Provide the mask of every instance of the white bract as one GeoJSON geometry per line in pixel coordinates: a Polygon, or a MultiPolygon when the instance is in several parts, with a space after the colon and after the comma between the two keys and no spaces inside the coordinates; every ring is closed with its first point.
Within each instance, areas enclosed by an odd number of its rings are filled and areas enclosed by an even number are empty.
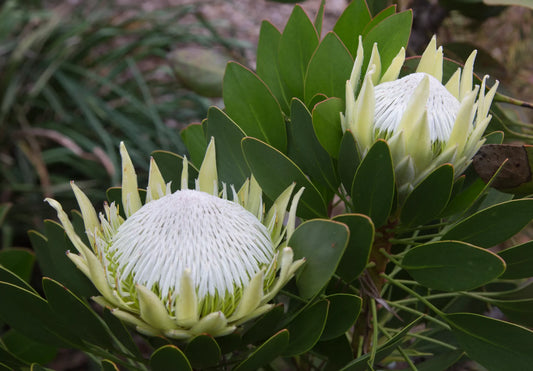
{"type": "Polygon", "coordinates": [[[98,303],[111,309],[117,317],[132,324],[142,333],[184,339],[203,333],[219,337],[233,332],[239,324],[263,314],[271,308],[270,301],[303,263],[304,259],[293,261],[293,251],[285,245],[294,230],[296,208],[303,189],[295,194],[291,205],[287,225],[283,223],[294,185],[283,191],[265,216],[261,188],[252,176],[237,192],[233,187],[218,189],[214,140],[209,145],[197,179],[195,189],[188,189],[188,163],[184,157],[181,178],[181,189],[172,194],[169,183],[165,183],[156,163],[152,159],[144,206],[137,188],[137,178],[125,146],[121,144],[123,178],[122,189],[122,202],[126,219],[121,218],[117,204],[104,205],[104,212],[98,215],[85,194],[72,182],[72,187],[81,210],[90,247],[83,243],[58,201],[46,199],[55,208],[68,236],[80,254],[67,253],[69,257],[84,274],[91,280],[102,295],[93,299],[98,303]]]}
{"type": "Polygon", "coordinates": [[[398,78],[405,59],[405,52],[403,47],[382,75],[380,56],[376,44],[374,44],[366,73],[362,76],[363,53],[362,40],[360,36],[357,54],[351,76],[346,85],[346,111],[341,117],[343,131],[350,130],[354,136],[360,153],[363,157],[377,139],[385,139],[389,145],[395,169],[397,183],[400,196],[405,196],[433,170],[444,163],[451,163],[454,167],[456,176],[460,175],[470,163],[472,158],[484,142],[482,136],[490,120],[489,109],[497,88],[498,82],[485,94],[487,75],[483,78],[481,86],[473,86],[473,67],[476,51],[472,53],[466,62],[463,71],[459,67],[445,85],[442,84],[443,66],[443,58],[442,47],[436,48],[436,37],[432,39],[422,56],[415,73],[398,78]]]}

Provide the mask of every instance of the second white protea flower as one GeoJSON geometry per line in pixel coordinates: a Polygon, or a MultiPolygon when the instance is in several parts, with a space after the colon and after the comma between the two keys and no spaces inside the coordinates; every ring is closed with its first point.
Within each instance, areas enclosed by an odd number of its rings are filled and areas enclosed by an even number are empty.
{"type": "Polygon", "coordinates": [[[463,70],[459,68],[446,84],[442,85],[443,63],[442,47],[436,48],[436,39],[434,36],[423,54],[415,73],[398,78],[405,59],[405,52],[403,48],[393,60],[388,69],[382,74],[379,52],[375,43],[366,73],[362,76],[363,51],[361,37],[352,74],[346,85],[346,110],[341,120],[343,131],[350,130],[356,139],[359,151],[363,157],[375,141],[380,138],[385,139],[390,147],[395,168],[397,183],[400,195],[405,195],[436,167],[447,162],[454,165],[456,176],[460,175],[470,163],[472,158],[484,142],[482,136],[490,120],[489,109],[497,88],[498,82],[485,95],[487,75],[483,78],[481,86],[473,86],[473,67],[476,51],[471,54],[466,63],[463,70]]]}
{"type": "Polygon", "coordinates": [[[55,208],[68,236],[81,254],[68,253],[69,257],[94,284],[102,296],[93,298],[97,303],[110,308],[115,316],[134,325],[139,332],[149,335],[162,335],[173,338],[184,339],[203,333],[219,337],[233,332],[239,324],[265,313],[273,305],[268,303],[303,264],[303,259],[293,261],[293,251],[285,243],[294,231],[296,207],[303,188],[293,197],[287,224],[283,224],[294,185],[284,191],[265,215],[261,189],[253,177],[237,191],[231,186],[218,189],[214,141],[212,139],[197,177],[195,189],[188,189],[188,163],[184,157],[180,190],[172,193],[169,185],[165,183],[157,166],[152,159],[148,186],[144,205],[137,187],[137,178],[128,154],[122,143],[121,150],[123,172],[122,197],[125,219],[120,215],[118,207],[114,203],[104,206],[104,212],[98,215],[85,194],[72,182],[72,187],[80,207],[90,247],[83,242],[58,202],[51,199],[46,200],[55,208]]]}

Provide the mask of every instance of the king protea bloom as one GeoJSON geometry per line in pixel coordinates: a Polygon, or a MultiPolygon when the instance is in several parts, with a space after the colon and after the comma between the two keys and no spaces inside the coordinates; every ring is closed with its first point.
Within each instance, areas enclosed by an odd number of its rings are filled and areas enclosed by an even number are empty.
{"type": "Polygon", "coordinates": [[[484,77],[481,84],[473,87],[473,67],[476,51],[469,56],[462,71],[460,67],[443,86],[442,82],[443,68],[443,56],[442,47],[436,48],[436,39],[434,36],[420,59],[416,72],[398,79],[405,57],[405,52],[402,48],[386,71],[382,72],[379,52],[375,43],[366,72],[362,76],[363,53],[362,42],[360,37],[357,54],[351,76],[346,85],[346,111],[341,120],[343,131],[350,130],[355,137],[360,154],[364,156],[375,141],[380,138],[388,141],[394,165],[399,194],[405,195],[435,168],[443,163],[451,163],[454,167],[456,176],[460,175],[471,162],[472,158],[484,142],[482,136],[491,118],[488,113],[497,88],[498,82],[486,93],[486,81],[488,76],[484,77]]]}
{"type": "Polygon", "coordinates": [[[284,221],[294,185],[284,191],[265,215],[261,188],[252,176],[239,190],[224,184],[220,191],[217,173],[214,141],[211,140],[197,178],[195,189],[188,189],[188,163],[184,157],[181,178],[181,189],[173,193],[165,182],[154,160],[151,161],[148,184],[144,205],[137,184],[137,177],[125,146],[121,143],[120,150],[122,161],[122,203],[126,220],[120,215],[118,204],[104,205],[104,212],[98,215],[87,197],[75,184],[71,184],[82,214],[86,233],[90,246],[84,243],[59,203],[52,199],[46,199],[56,211],[67,235],[80,254],[68,253],[68,257],[93,283],[101,295],[93,298],[98,304],[110,308],[115,316],[135,326],[138,331],[146,335],[185,339],[203,333],[220,337],[234,331],[238,325],[267,312],[273,304],[268,304],[303,263],[303,259],[293,261],[293,250],[285,245],[295,229],[296,208],[303,189],[294,194],[286,225],[284,221]]]}

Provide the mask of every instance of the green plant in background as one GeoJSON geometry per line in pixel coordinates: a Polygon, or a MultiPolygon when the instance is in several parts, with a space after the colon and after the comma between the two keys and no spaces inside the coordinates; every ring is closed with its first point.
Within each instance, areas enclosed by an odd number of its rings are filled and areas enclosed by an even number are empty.
{"type": "MultiPolygon", "coordinates": [[[[122,12],[120,7],[112,3],[87,5],[70,9],[65,5],[50,9],[23,5],[16,1],[6,1],[0,7],[0,161],[2,202],[12,201],[13,207],[6,223],[14,229],[13,237],[16,244],[26,244],[25,230],[41,223],[50,212],[42,206],[42,198],[49,196],[62,197],[70,208],[76,204],[70,196],[69,180],[76,179],[98,201],[106,196],[98,190],[109,184],[118,184],[120,162],[115,152],[116,145],[122,140],[128,143],[133,160],[145,179],[148,164],[143,154],[162,148],[182,153],[186,152],[175,126],[204,118],[209,101],[181,84],[174,72],[174,62],[168,58],[174,48],[191,42],[207,46],[220,45],[223,40],[206,21],[197,17],[197,6],[190,5],[149,12],[122,12]]],[[[229,40],[222,45],[232,49],[229,40]]]]}
{"type": "MultiPolygon", "coordinates": [[[[68,215],[52,200],[63,226],[46,220],[43,234],[33,231],[29,233],[43,274],[44,297],[10,270],[0,267],[0,315],[19,339],[31,339],[32,353],[24,352],[18,341],[0,345],[4,368],[25,367],[48,360],[58,346],[85,350],[104,369],[202,369],[238,370],[275,369],[324,370],[445,370],[468,359],[490,370],[528,370],[533,362],[531,241],[517,242],[512,238],[533,220],[533,200],[494,190],[473,171],[466,167],[480,143],[502,143],[503,133],[486,126],[496,108],[490,104],[496,88],[472,75],[473,57],[464,67],[444,58],[434,39],[421,58],[402,59],[410,33],[413,14],[390,7],[372,16],[364,0],[353,0],[340,17],[332,31],[321,37],[323,4],[314,22],[296,5],[282,33],[266,21],[262,24],[255,72],[233,61],[227,64],[223,85],[224,110],[212,106],[202,124],[191,125],[181,133],[190,155],[190,161],[169,152],[156,150],[148,189],[138,192],[132,165],[123,148],[124,172],[123,188],[107,191],[110,203],[99,221],[86,196],[74,185],[81,211],[68,215]],[[273,299],[267,292],[273,284],[269,260],[246,273],[250,283],[229,307],[253,303],[243,312],[250,313],[268,301],[276,303],[268,312],[228,330],[225,322],[201,333],[182,323],[181,313],[198,313],[195,300],[203,291],[185,272],[164,277],[166,262],[159,256],[137,264],[145,256],[164,247],[159,234],[139,239],[148,224],[160,226],[167,233],[179,231],[188,221],[168,230],[177,211],[155,210],[160,201],[178,198],[185,187],[217,203],[230,193],[226,184],[247,184],[245,191],[230,191],[240,205],[253,205],[254,224],[264,215],[263,202],[277,213],[267,212],[261,225],[283,237],[279,229],[293,189],[304,189],[293,200],[286,225],[286,242],[272,237],[273,246],[291,246],[295,262],[306,261],[273,299]],[[405,114],[379,116],[397,102],[381,105],[380,88],[395,84],[394,91],[418,98],[404,97],[405,114]],[[145,336],[134,342],[124,323],[133,323],[145,336]],[[90,308],[89,298],[97,294],[94,286],[105,298],[95,300],[107,308],[90,308]],[[167,279],[187,295],[175,297],[167,279]],[[171,335],[175,331],[188,330],[184,340],[171,335]],[[431,134],[441,129],[444,121],[447,135],[431,134]],[[187,180],[196,176],[199,168],[198,187],[187,180]],[[433,162],[441,153],[448,153],[446,160],[433,162]],[[498,246],[507,240],[513,246],[503,249],[498,246]],[[265,198],[251,197],[261,190],[265,198]],[[295,214],[301,225],[294,228],[295,214]]],[[[232,228],[229,220],[216,236],[229,247],[225,232],[232,228]]],[[[279,277],[285,277],[283,257],[279,277]]],[[[227,295],[210,297],[216,303],[227,295]]],[[[176,248],[188,245],[180,238],[176,248]]],[[[200,251],[205,247],[199,242],[194,249],[200,251]]]]}

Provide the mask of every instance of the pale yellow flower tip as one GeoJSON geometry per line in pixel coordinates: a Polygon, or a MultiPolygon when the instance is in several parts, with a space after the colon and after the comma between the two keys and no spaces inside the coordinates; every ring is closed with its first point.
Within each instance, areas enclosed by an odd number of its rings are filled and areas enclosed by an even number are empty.
{"type": "Polygon", "coordinates": [[[182,162],[181,184],[181,190],[187,190],[188,188],[188,179],[189,181],[188,172],[188,161],[186,156],[184,156],[182,162]]]}
{"type": "Polygon", "coordinates": [[[379,83],[381,75],[381,62],[380,55],[378,49],[377,43],[374,43],[373,46],[368,66],[369,66],[367,70],[373,69],[372,80],[373,85],[377,85],[379,83]]]}
{"type": "Polygon", "coordinates": [[[473,67],[475,59],[477,54],[477,50],[474,50],[470,55],[465,63],[461,77],[459,94],[460,96],[459,100],[462,101],[472,91],[473,77],[473,67]]]}
{"type": "Polygon", "coordinates": [[[375,105],[375,101],[374,86],[372,82],[373,69],[370,69],[365,76],[359,95],[356,101],[353,118],[355,126],[353,132],[358,134],[358,145],[362,153],[364,148],[368,148],[374,143],[373,132],[373,125],[375,105]]]}
{"type": "Polygon", "coordinates": [[[305,189],[305,187],[301,187],[299,191],[294,195],[289,212],[289,215],[287,223],[287,229],[286,236],[287,240],[289,240],[293,233],[295,229],[296,217],[296,213],[299,201],[305,189]]]}
{"type": "Polygon", "coordinates": [[[467,96],[463,100],[459,109],[454,126],[447,144],[447,148],[453,145],[457,145],[458,152],[462,152],[465,146],[469,133],[473,128],[472,124],[474,118],[475,108],[474,104],[479,86],[475,86],[477,87],[467,96]]]}
{"type": "Polygon", "coordinates": [[[245,288],[242,295],[240,302],[236,309],[235,313],[227,320],[231,322],[236,321],[240,319],[254,311],[259,305],[263,296],[263,292],[264,270],[261,270],[253,277],[245,288]]]}
{"type": "Polygon", "coordinates": [[[397,130],[403,130],[406,136],[410,136],[416,133],[414,126],[417,123],[421,120],[422,116],[426,110],[426,105],[429,95],[429,88],[430,84],[428,76],[425,75],[414,91],[409,101],[401,119],[397,127],[397,130]]]}
{"type": "Polygon", "coordinates": [[[448,81],[445,86],[445,87],[455,98],[459,100],[460,96],[460,86],[461,70],[459,67],[456,71],[448,81]]]}
{"type": "Polygon", "coordinates": [[[275,245],[279,245],[283,236],[281,232],[283,227],[284,216],[288,206],[290,198],[295,187],[296,183],[293,183],[283,191],[277,198],[268,212],[266,218],[266,222],[270,229],[271,227],[271,238],[275,245]]]}
{"type": "Polygon", "coordinates": [[[148,181],[147,194],[147,198],[146,202],[158,199],[165,195],[166,184],[158,167],[152,156],[150,159],[149,177],[148,181]]]}
{"type": "Polygon", "coordinates": [[[363,36],[359,35],[358,42],[358,46],[356,54],[356,58],[352,70],[350,78],[350,82],[353,89],[351,92],[352,95],[359,86],[359,82],[361,77],[361,72],[362,66],[364,59],[364,51],[363,46],[362,37],[363,36]]]}
{"type": "Polygon", "coordinates": [[[213,195],[218,195],[218,181],[216,161],[216,154],[214,138],[212,137],[207,148],[205,156],[200,168],[199,173],[198,180],[199,190],[213,195]]]}
{"type": "MultiPolygon", "coordinates": [[[[228,327],[228,322],[225,316],[221,311],[216,311],[218,312],[213,312],[200,319],[190,330],[191,333],[194,334],[208,333],[214,336],[217,336],[228,327]]],[[[236,328],[233,326],[229,326],[232,327],[232,331],[236,328]]]]}
{"type": "Polygon", "coordinates": [[[122,202],[126,216],[130,216],[142,207],[142,204],[138,190],[137,178],[133,164],[125,146],[123,141],[120,144],[120,153],[122,161],[122,202]]]}
{"type": "Polygon", "coordinates": [[[198,300],[192,279],[190,269],[185,269],[180,282],[180,289],[179,294],[176,300],[176,306],[175,310],[176,314],[176,320],[179,325],[185,327],[189,327],[198,321],[199,315],[198,300]]]}
{"type": "Polygon", "coordinates": [[[87,235],[92,246],[94,246],[95,239],[95,235],[100,229],[100,225],[98,217],[96,212],[93,206],[88,198],[82,190],[79,187],[78,188],[72,180],[70,183],[81,211],[84,224],[87,235]]]}
{"type": "Polygon", "coordinates": [[[380,83],[392,81],[397,79],[400,73],[402,67],[405,60],[405,49],[402,47],[399,52],[392,61],[386,72],[383,75],[380,81],[380,83]]]}
{"type": "Polygon", "coordinates": [[[167,310],[157,295],[143,285],[137,284],[136,286],[137,296],[139,301],[140,315],[141,319],[142,319],[151,326],[159,330],[169,330],[177,327],[170,317],[167,310]]]}

